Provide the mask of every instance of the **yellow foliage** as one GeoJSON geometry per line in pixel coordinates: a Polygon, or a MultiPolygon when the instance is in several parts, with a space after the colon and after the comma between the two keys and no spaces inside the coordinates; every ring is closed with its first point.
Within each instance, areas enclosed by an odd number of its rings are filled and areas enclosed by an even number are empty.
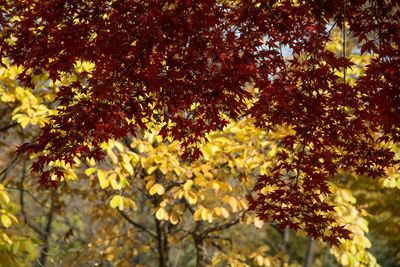
{"type": "Polygon", "coordinates": [[[150,188],[149,193],[151,195],[153,195],[157,193],[159,195],[163,195],[165,191],[164,187],[160,184],[155,184],[150,188]]]}

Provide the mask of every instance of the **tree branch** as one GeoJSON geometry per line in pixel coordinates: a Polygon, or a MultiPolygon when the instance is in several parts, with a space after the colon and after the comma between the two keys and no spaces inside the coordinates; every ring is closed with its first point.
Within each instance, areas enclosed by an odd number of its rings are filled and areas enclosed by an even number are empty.
{"type": "Polygon", "coordinates": [[[154,232],[148,229],[144,226],[136,222],[129,217],[125,212],[121,211],[118,209],[116,209],[124,219],[125,219],[131,224],[137,228],[138,228],[145,232],[149,234],[153,237],[155,238],[158,236],[154,232]]]}
{"type": "Polygon", "coordinates": [[[18,125],[19,123],[16,122],[2,127],[0,128],[0,132],[6,131],[11,128],[18,125]]]}
{"type": "Polygon", "coordinates": [[[41,250],[39,261],[39,265],[41,266],[45,266],[46,264],[47,257],[49,252],[50,244],[49,246],[51,234],[53,221],[54,218],[55,202],[52,195],[50,198],[51,203],[51,207],[47,217],[47,221],[44,234],[42,238],[43,243],[44,243],[41,250]]]}
{"type": "Polygon", "coordinates": [[[7,166],[0,172],[0,176],[3,176],[0,179],[0,183],[1,183],[5,180],[7,176],[7,172],[14,164],[19,158],[18,156],[15,156],[7,166]]]}
{"type": "Polygon", "coordinates": [[[23,185],[25,178],[25,173],[26,161],[23,162],[23,163],[20,189],[20,196],[19,194],[20,201],[21,211],[24,221],[25,224],[32,229],[42,237],[46,236],[45,235],[45,232],[37,226],[34,224],[30,222],[26,213],[24,203],[24,190],[25,192],[23,185]]]}
{"type": "Polygon", "coordinates": [[[241,211],[236,219],[232,220],[229,222],[224,224],[218,225],[214,227],[208,229],[201,233],[200,236],[205,237],[210,233],[212,232],[219,231],[227,229],[236,224],[239,222],[240,218],[244,212],[245,211],[241,211]]]}

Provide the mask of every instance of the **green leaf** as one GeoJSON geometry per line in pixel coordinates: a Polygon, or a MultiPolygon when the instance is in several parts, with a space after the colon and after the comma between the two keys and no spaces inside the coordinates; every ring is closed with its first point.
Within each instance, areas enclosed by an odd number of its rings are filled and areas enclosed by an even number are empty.
{"type": "Polygon", "coordinates": [[[19,241],[15,241],[17,242],[13,242],[13,244],[11,246],[11,250],[13,254],[17,254],[20,248],[21,242],[19,241]]]}
{"type": "Polygon", "coordinates": [[[28,252],[28,253],[32,254],[36,254],[37,250],[37,249],[33,242],[31,242],[33,241],[29,239],[25,241],[25,247],[28,252]]]}

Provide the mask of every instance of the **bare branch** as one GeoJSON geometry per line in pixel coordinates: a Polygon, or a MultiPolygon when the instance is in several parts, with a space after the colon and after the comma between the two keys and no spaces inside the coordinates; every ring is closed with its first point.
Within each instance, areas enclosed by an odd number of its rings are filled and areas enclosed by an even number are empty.
{"type": "Polygon", "coordinates": [[[125,219],[132,225],[151,235],[153,237],[157,237],[156,233],[148,229],[144,226],[136,222],[129,217],[125,212],[121,211],[118,209],[116,209],[124,219],[125,219]]]}

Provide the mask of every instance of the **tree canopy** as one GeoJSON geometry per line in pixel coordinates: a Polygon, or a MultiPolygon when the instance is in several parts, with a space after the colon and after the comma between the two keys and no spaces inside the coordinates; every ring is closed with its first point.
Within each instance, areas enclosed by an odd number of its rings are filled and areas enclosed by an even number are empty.
{"type": "MultiPolygon", "coordinates": [[[[182,147],[181,160],[195,160],[205,154],[200,149],[200,144],[207,141],[211,132],[224,130],[229,121],[249,119],[261,130],[276,131],[283,127],[288,130],[278,141],[280,148],[267,170],[259,175],[253,189],[248,195],[249,209],[256,210],[259,218],[266,221],[274,220],[281,226],[304,230],[310,236],[335,244],[342,238],[348,239],[350,232],[332,216],[330,180],[334,182],[340,171],[381,178],[397,161],[392,148],[400,139],[399,54],[400,36],[399,32],[400,8],[398,1],[337,0],[291,1],[256,0],[222,1],[203,0],[103,1],[4,0],[0,2],[0,54],[22,69],[17,75],[24,87],[35,90],[34,77],[46,72],[53,82],[62,81],[65,74],[75,78],[57,86],[54,109],[44,121],[40,136],[18,150],[36,156],[31,170],[40,175],[39,184],[56,186],[65,179],[67,165],[76,165],[76,158],[101,161],[105,155],[103,144],[121,138],[138,136],[152,125],[158,125],[160,136],[168,142],[179,141],[182,147]],[[353,49],[363,55],[371,55],[370,60],[358,73],[349,74],[356,64],[349,56],[352,51],[346,47],[346,37],[358,43],[353,49]],[[344,38],[340,55],[328,47],[335,27],[341,29],[344,38]]],[[[160,186],[153,192],[162,192],[160,186]]]]}

